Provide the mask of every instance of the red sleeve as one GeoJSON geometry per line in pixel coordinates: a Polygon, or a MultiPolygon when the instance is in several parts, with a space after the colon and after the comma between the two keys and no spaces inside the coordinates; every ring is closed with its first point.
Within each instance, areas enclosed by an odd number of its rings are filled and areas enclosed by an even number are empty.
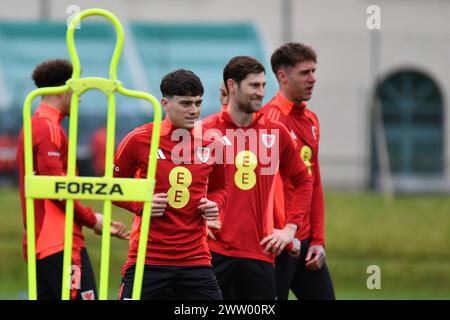
{"type": "MultiPolygon", "coordinates": [[[[35,163],[37,164],[35,170],[41,175],[61,176],[65,176],[66,172],[64,169],[64,165],[61,157],[63,152],[62,148],[56,145],[50,135],[49,128],[43,127],[38,127],[38,134],[33,136],[38,136],[39,138],[35,163]]],[[[82,206],[80,202],[77,199],[74,203],[74,219],[76,222],[91,228],[95,226],[97,220],[92,209],[82,206]]],[[[66,201],[51,200],[64,212],[65,212],[66,201]]]]}
{"type": "MultiPolygon", "coordinates": [[[[223,156],[221,160],[213,166],[213,169],[209,176],[208,185],[207,199],[211,200],[217,204],[219,211],[219,221],[223,221],[223,213],[229,189],[229,186],[227,176],[227,168],[225,163],[224,165],[224,159],[226,159],[225,152],[225,148],[223,148],[223,156]]],[[[212,229],[211,228],[211,232],[216,235],[220,233],[220,230],[212,229]]]]}
{"type": "MultiPolygon", "coordinates": [[[[125,137],[119,145],[116,152],[114,163],[114,177],[125,178],[135,178],[138,167],[137,154],[136,149],[138,145],[136,138],[137,134],[133,131],[125,137]]],[[[113,201],[112,203],[117,206],[125,209],[129,211],[138,215],[141,215],[142,213],[144,202],[138,202],[113,201]]]]}
{"type": "Polygon", "coordinates": [[[285,197],[284,184],[282,176],[278,172],[275,177],[275,189],[274,212],[274,228],[279,229],[283,229],[286,223],[286,216],[285,212],[286,204],[285,197]]]}
{"type": "Polygon", "coordinates": [[[311,224],[311,245],[315,245],[319,244],[325,246],[324,233],[324,198],[322,185],[321,180],[320,169],[318,155],[318,148],[315,157],[315,164],[314,168],[315,178],[313,186],[313,192],[311,212],[310,222],[311,224]]]}
{"type": "Polygon", "coordinates": [[[209,176],[208,186],[207,199],[208,199],[216,203],[220,211],[222,211],[224,207],[226,202],[226,198],[228,191],[228,186],[226,169],[225,164],[214,164],[212,171],[209,176]]]}
{"type": "Polygon", "coordinates": [[[280,128],[280,142],[281,146],[280,165],[280,172],[283,177],[290,180],[293,186],[293,191],[292,198],[289,202],[290,206],[286,208],[286,223],[291,223],[296,225],[301,228],[300,222],[311,207],[312,187],[312,181],[306,166],[303,161],[299,161],[299,152],[297,147],[291,136],[284,126],[280,128]]]}

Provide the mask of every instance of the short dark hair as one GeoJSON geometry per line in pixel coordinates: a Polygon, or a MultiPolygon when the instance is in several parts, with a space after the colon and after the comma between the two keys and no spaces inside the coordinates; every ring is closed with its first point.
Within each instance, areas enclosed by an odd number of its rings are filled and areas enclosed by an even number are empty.
{"type": "Polygon", "coordinates": [[[317,56],[315,51],[309,46],[302,43],[296,43],[290,42],[281,46],[275,50],[271,57],[271,67],[276,76],[277,71],[282,67],[292,67],[301,62],[308,61],[312,61],[317,62],[317,56]]]}
{"type": "Polygon", "coordinates": [[[193,97],[198,96],[202,96],[204,92],[204,89],[200,78],[191,71],[183,69],[179,69],[165,75],[162,80],[160,85],[160,89],[163,97],[184,96],[189,96],[193,97]]]}
{"type": "Polygon", "coordinates": [[[265,69],[263,65],[257,60],[251,57],[247,56],[236,56],[229,61],[225,67],[223,73],[223,78],[225,85],[228,91],[227,79],[233,79],[239,85],[241,81],[245,79],[249,74],[253,73],[258,74],[264,72],[265,74],[265,69]]]}
{"type": "Polygon", "coordinates": [[[35,84],[38,88],[44,87],[48,87],[64,85],[68,79],[70,79],[72,75],[72,64],[68,60],[64,59],[53,59],[42,62],[38,65],[34,70],[32,74],[32,78],[35,84]]]}

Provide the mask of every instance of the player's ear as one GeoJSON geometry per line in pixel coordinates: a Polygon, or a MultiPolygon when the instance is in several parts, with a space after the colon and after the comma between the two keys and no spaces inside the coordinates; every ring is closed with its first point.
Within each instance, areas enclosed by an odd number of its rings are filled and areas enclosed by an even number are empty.
{"type": "Polygon", "coordinates": [[[168,99],[163,97],[161,100],[161,104],[165,111],[167,112],[168,99]]]}
{"type": "Polygon", "coordinates": [[[276,73],[276,77],[280,83],[284,83],[286,82],[287,74],[285,69],[283,68],[279,68],[276,73]]]}
{"type": "Polygon", "coordinates": [[[236,93],[237,87],[237,83],[232,79],[227,79],[226,83],[230,93],[236,93]]]}

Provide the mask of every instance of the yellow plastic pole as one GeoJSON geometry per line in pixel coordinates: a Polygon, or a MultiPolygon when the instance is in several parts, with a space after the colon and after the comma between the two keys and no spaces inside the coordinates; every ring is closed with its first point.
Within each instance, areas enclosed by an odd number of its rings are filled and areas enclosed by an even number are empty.
{"type": "Polygon", "coordinates": [[[124,33],[120,21],[111,13],[102,9],[89,9],[78,14],[71,22],[68,28],[66,40],[73,67],[72,76],[64,86],[38,89],[31,92],[27,97],[24,104],[24,137],[25,159],[25,192],[27,213],[26,218],[28,247],[27,252],[28,259],[29,299],[33,300],[37,299],[36,278],[36,267],[34,205],[34,199],[40,198],[55,199],[66,199],[66,218],[63,267],[62,290],[62,300],[70,300],[71,264],[73,233],[74,205],[74,199],[99,199],[104,200],[104,220],[102,238],[100,282],[99,298],[103,300],[107,299],[108,287],[110,245],[111,201],[144,201],[143,223],[141,227],[141,237],[139,243],[138,260],[142,267],[137,262],[135,284],[133,291],[133,299],[139,299],[142,285],[143,269],[145,259],[151,212],[151,201],[154,190],[154,184],[161,118],[161,107],[157,99],[148,93],[125,89],[117,79],[117,69],[124,41],[124,33]],[[73,93],[71,103],[69,130],[68,164],[66,177],[40,176],[34,176],[33,169],[32,137],[31,118],[31,105],[36,96],[68,92],[70,89],[73,93]],[[152,104],[154,111],[153,121],[154,125],[149,158],[148,173],[146,180],[113,178],[113,162],[114,154],[116,113],[114,92],[128,96],[147,100],[152,104]],[[108,113],[105,170],[104,178],[92,177],[76,177],[76,152],[78,120],[78,99],[85,91],[93,89],[101,90],[108,98],[108,113]],[[109,79],[93,77],[80,78],[80,65],[74,42],[74,34],[77,25],[82,19],[94,15],[103,16],[112,22],[116,30],[117,40],[110,66],[109,79]],[[95,185],[100,183],[106,185],[111,192],[103,195],[85,194],[82,187],[76,192],[66,193],[60,190],[67,185],[84,183],[95,185]],[[120,193],[112,191],[120,189],[120,193]]]}
{"type": "Polygon", "coordinates": [[[60,87],[51,87],[35,90],[27,96],[24,103],[23,114],[24,138],[24,151],[25,173],[25,186],[26,208],[26,222],[27,244],[28,279],[28,295],[30,300],[36,300],[37,298],[36,258],[35,223],[34,204],[34,199],[27,196],[28,185],[26,177],[34,175],[33,168],[33,157],[32,136],[31,115],[32,101],[38,96],[49,94],[59,94],[67,91],[68,90],[67,86],[62,86],[60,87]]]}

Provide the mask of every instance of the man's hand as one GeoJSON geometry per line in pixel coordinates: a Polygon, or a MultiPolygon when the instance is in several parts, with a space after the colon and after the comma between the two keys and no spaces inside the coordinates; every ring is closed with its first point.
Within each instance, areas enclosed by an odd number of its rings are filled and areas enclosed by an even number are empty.
{"type": "Polygon", "coordinates": [[[289,243],[293,241],[297,227],[296,225],[288,223],[283,229],[274,229],[272,234],[264,238],[260,243],[262,246],[266,245],[264,250],[265,254],[270,252],[277,255],[281,254],[283,250],[289,243]]]}
{"type": "Polygon", "coordinates": [[[301,241],[296,238],[294,238],[292,242],[292,247],[290,251],[288,252],[291,256],[295,257],[299,257],[301,252],[301,241]]]}
{"type": "Polygon", "coordinates": [[[213,240],[217,240],[212,230],[213,229],[220,230],[221,228],[221,223],[218,219],[216,220],[207,220],[207,228],[208,238],[210,238],[213,240]]]}
{"type": "Polygon", "coordinates": [[[154,194],[152,202],[151,213],[151,217],[159,217],[163,216],[165,210],[168,202],[166,193],[161,193],[157,194],[154,194]]]}
{"type": "Polygon", "coordinates": [[[326,259],[325,251],[323,246],[321,245],[314,245],[309,247],[305,260],[306,262],[305,266],[308,270],[312,270],[311,271],[320,269],[323,265],[326,259]]]}
{"type": "MultiPolygon", "coordinates": [[[[127,240],[128,240],[130,236],[130,232],[126,230],[126,225],[120,222],[116,221],[111,221],[110,231],[111,235],[120,239],[127,240]]],[[[102,234],[103,222],[103,215],[99,213],[95,213],[96,219],[97,217],[97,222],[95,226],[94,227],[94,231],[97,235],[101,235],[102,234]]]]}
{"type": "Polygon", "coordinates": [[[198,208],[203,214],[203,218],[207,220],[208,221],[212,221],[217,220],[217,218],[219,214],[219,209],[216,203],[207,199],[208,198],[202,198],[200,201],[200,206],[199,204],[198,208]]]}
{"type": "Polygon", "coordinates": [[[124,240],[128,240],[130,237],[130,231],[127,231],[126,229],[126,225],[121,222],[117,221],[111,221],[110,231],[111,235],[120,239],[124,240]]]}

